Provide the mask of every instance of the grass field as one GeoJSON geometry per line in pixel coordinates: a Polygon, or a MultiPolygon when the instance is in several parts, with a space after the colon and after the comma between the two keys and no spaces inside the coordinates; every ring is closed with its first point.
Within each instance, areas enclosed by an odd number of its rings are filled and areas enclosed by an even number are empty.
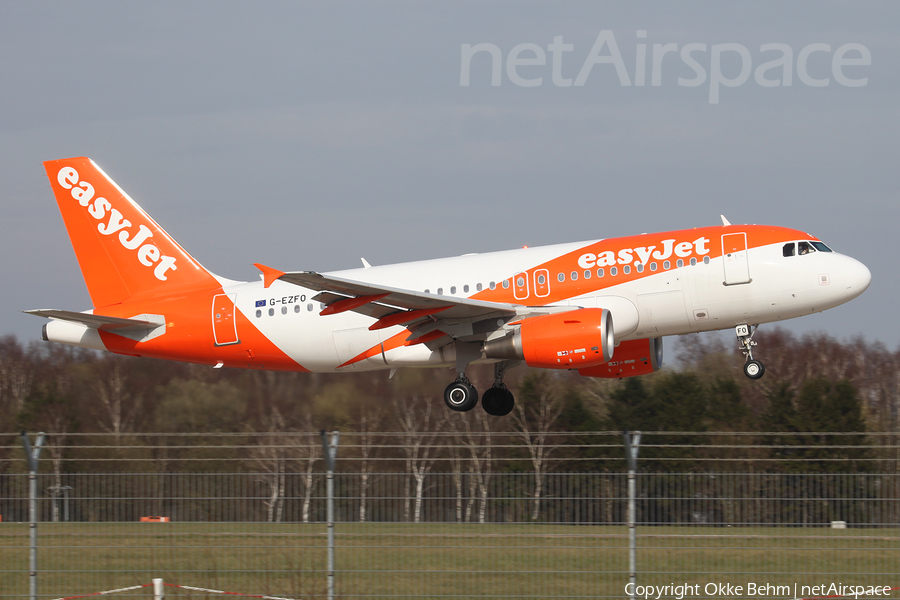
{"type": "MultiPolygon", "coordinates": [[[[536,598],[623,597],[628,577],[627,528],[621,527],[539,525],[374,524],[338,524],[336,530],[336,586],[338,598],[373,597],[449,598],[454,597],[531,597],[536,598]]],[[[299,598],[325,598],[326,566],[326,527],[322,524],[205,523],[132,524],[44,523],[39,526],[39,591],[42,597],[57,598],[146,583],[158,576],[172,583],[237,592],[299,598]]],[[[837,583],[848,585],[900,585],[900,529],[641,527],[638,531],[638,583],[644,585],[731,583],[745,586],[749,582],[778,585],[837,583]]],[[[28,525],[0,522],[0,598],[27,598],[28,586],[28,525]]],[[[207,594],[167,588],[167,597],[202,597],[207,594]]],[[[150,597],[149,589],[113,597],[150,597]]]]}

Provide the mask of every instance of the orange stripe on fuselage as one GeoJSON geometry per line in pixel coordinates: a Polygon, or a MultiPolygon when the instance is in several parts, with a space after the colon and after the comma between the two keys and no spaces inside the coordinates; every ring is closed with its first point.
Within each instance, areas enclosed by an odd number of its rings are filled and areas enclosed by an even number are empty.
{"type": "Polygon", "coordinates": [[[443,331],[433,331],[413,341],[406,341],[411,334],[409,330],[404,329],[403,331],[393,336],[387,340],[374,346],[342,364],[338,368],[345,367],[389,351],[399,347],[417,345],[438,339],[446,335],[443,331]]]}
{"type": "Polygon", "coordinates": [[[504,289],[500,280],[494,290],[486,289],[469,297],[474,299],[515,304],[546,305],[589,294],[666,271],[663,267],[664,260],[670,261],[670,270],[677,269],[676,262],[679,258],[689,267],[691,257],[701,262],[705,256],[711,260],[722,256],[722,234],[746,232],[748,250],[772,244],[797,240],[817,240],[818,238],[794,229],[769,226],[746,225],[746,226],[709,227],[607,239],[586,245],[579,249],[522,271],[527,276],[528,294],[523,298],[515,298],[514,273],[506,279],[510,286],[504,289]],[[549,289],[546,295],[538,296],[533,289],[536,271],[546,270],[549,289]],[[655,261],[658,270],[652,272],[649,265],[655,261]],[[643,272],[638,272],[637,265],[640,261],[644,266],[643,272]],[[591,272],[591,278],[583,277],[586,270],[591,272]],[[611,275],[611,267],[616,267],[617,275],[611,275]],[[598,271],[604,269],[604,277],[598,277],[598,271]],[[558,279],[559,274],[565,275],[562,283],[558,279]],[[572,272],[577,272],[577,280],[571,277],[572,272]],[[628,265],[630,273],[623,272],[628,265]]]}
{"type": "Polygon", "coordinates": [[[214,291],[189,292],[164,299],[158,298],[131,302],[95,309],[94,314],[127,318],[142,314],[160,314],[166,317],[166,330],[164,334],[142,343],[110,332],[100,331],[100,336],[108,350],[115,353],[213,365],[219,362],[230,367],[308,372],[309,371],[282,351],[270,340],[241,312],[235,307],[236,326],[240,343],[216,347],[214,342],[211,309],[213,296],[224,292],[220,288],[214,291]]]}

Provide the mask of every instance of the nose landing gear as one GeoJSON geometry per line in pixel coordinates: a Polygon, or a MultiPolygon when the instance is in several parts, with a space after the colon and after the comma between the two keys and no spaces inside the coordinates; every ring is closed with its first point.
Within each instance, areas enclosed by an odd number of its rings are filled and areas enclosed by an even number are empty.
{"type": "Polygon", "coordinates": [[[735,327],[735,332],[740,344],[740,348],[745,357],[745,363],[743,369],[746,376],[751,379],[759,379],[765,374],[765,368],[762,362],[754,359],[752,355],[752,347],[758,344],[751,339],[760,326],[756,325],[741,324],[735,327]]]}

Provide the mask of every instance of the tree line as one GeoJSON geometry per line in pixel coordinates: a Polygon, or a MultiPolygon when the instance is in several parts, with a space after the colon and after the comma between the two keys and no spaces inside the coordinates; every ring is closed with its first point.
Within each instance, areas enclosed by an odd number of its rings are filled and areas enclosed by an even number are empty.
{"type": "MultiPolygon", "coordinates": [[[[622,457],[621,449],[586,442],[589,432],[635,430],[671,433],[654,437],[656,448],[642,449],[643,468],[678,470],[707,468],[700,459],[737,452],[733,449],[717,450],[711,432],[721,432],[730,443],[749,446],[739,455],[770,457],[783,469],[864,470],[872,454],[863,435],[839,437],[846,432],[898,432],[900,353],[862,339],[839,341],[820,333],[796,336],[775,327],[756,336],[768,368],[765,378],[751,382],[742,375],[740,351],[717,336],[684,336],[666,343],[676,347],[674,364],[652,375],[622,380],[586,379],[574,372],[534,370],[521,366],[510,371],[506,381],[516,396],[516,409],[505,418],[489,417],[479,408],[467,413],[453,413],[440,400],[450,371],[442,369],[402,369],[390,378],[387,371],[316,374],[240,370],[118,356],[40,342],[24,344],[12,337],[0,338],[0,432],[47,431],[61,447],[81,443],[86,434],[103,434],[121,444],[142,434],[175,433],[267,432],[271,435],[313,433],[325,428],[357,434],[361,466],[375,459],[368,455],[383,432],[395,432],[405,441],[394,449],[413,477],[410,485],[419,487],[438,454],[445,458],[455,452],[480,468],[530,469],[538,479],[552,461],[555,469],[622,469],[608,461],[622,457]],[[493,448],[491,435],[517,440],[515,448],[493,448]],[[458,442],[456,450],[436,448],[447,435],[458,442]],[[728,437],[729,432],[770,432],[764,436],[728,437]],[[406,444],[415,449],[415,456],[398,447],[406,444]],[[506,452],[502,466],[494,464],[506,452]]],[[[473,365],[468,374],[479,389],[485,390],[493,380],[491,366],[473,365]]]]}

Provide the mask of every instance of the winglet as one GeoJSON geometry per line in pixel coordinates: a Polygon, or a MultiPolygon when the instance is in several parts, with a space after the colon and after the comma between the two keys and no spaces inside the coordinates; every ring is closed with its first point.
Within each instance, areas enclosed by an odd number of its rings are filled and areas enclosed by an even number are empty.
{"type": "Polygon", "coordinates": [[[723,226],[731,226],[731,224],[724,215],[720,215],[721,221],[722,219],[723,226]]]}
{"type": "Polygon", "coordinates": [[[254,266],[261,271],[264,277],[264,287],[267,288],[276,280],[285,274],[285,272],[263,265],[258,263],[254,263],[254,266]]]}
{"type": "Polygon", "coordinates": [[[361,260],[364,268],[366,269],[371,268],[371,264],[364,258],[361,257],[361,260]]]}

